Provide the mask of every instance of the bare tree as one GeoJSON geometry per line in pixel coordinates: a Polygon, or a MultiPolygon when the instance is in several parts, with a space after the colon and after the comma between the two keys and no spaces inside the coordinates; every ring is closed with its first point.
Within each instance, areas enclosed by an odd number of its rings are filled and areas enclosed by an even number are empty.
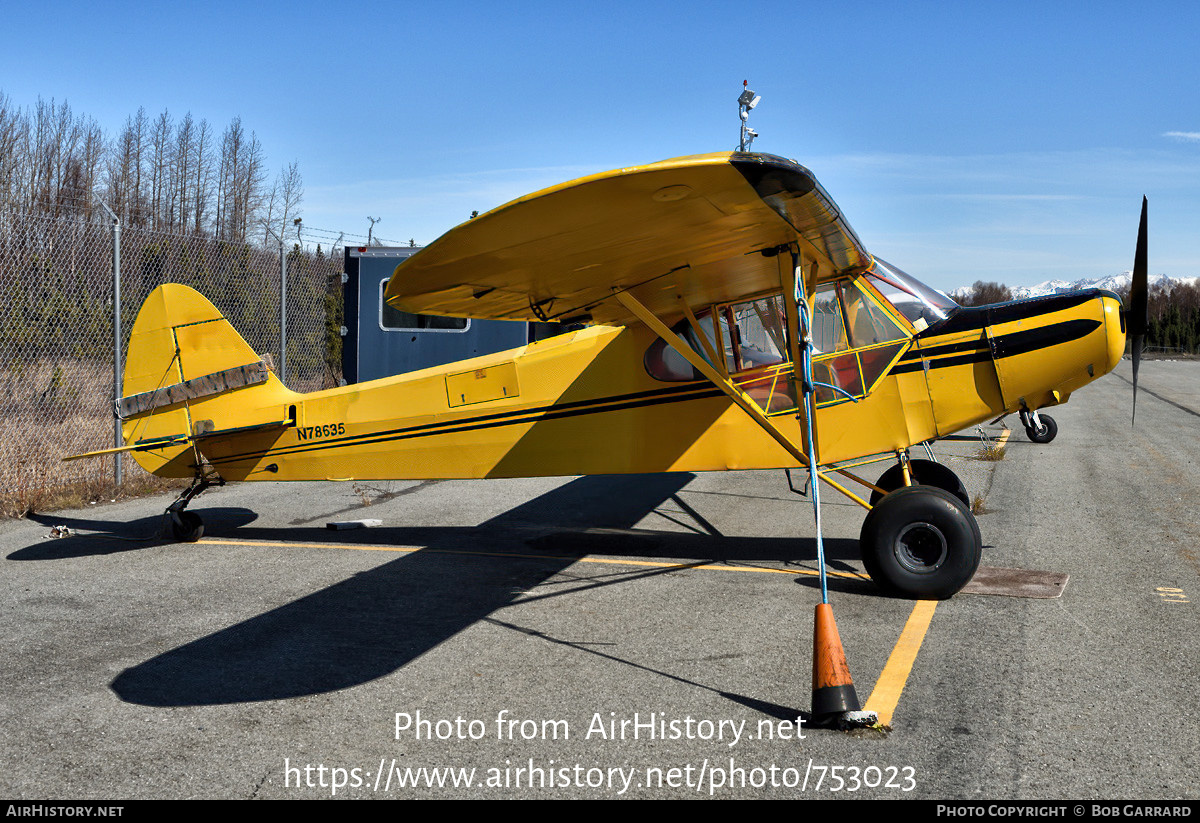
{"type": "Polygon", "coordinates": [[[221,239],[235,239],[237,226],[240,222],[238,212],[237,184],[242,171],[245,137],[240,117],[235,117],[222,135],[216,198],[216,236],[221,239]]]}
{"type": "Polygon", "coordinates": [[[164,110],[155,120],[151,128],[149,172],[150,181],[149,208],[152,228],[159,229],[173,222],[168,213],[167,201],[168,181],[173,151],[172,139],[173,125],[168,111],[164,110]]]}
{"type": "Polygon", "coordinates": [[[139,107],[137,114],[132,120],[128,121],[131,138],[130,146],[133,152],[133,177],[130,182],[132,187],[129,222],[134,225],[145,226],[146,220],[146,200],[143,189],[143,172],[144,156],[146,145],[147,119],[144,107],[139,107]]]}
{"type": "Polygon", "coordinates": [[[258,222],[258,214],[262,206],[264,197],[263,185],[266,174],[262,147],[253,131],[247,138],[240,117],[235,117],[223,134],[217,196],[217,237],[239,242],[245,242],[249,226],[258,222]]]}
{"type": "Polygon", "coordinates": [[[52,127],[49,167],[49,182],[52,194],[51,212],[56,216],[74,211],[81,198],[87,196],[81,191],[82,181],[82,169],[78,155],[82,138],[82,129],[67,102],[63,102],[56,110],[51,102],[52,127]]]}
{"type": "Polygon", "coordinates": [[[178,124],[174,137],[174,144],[169,187],[169,226],[173,229],[178,226],[187,227],[189,220],[189,211],[191,204],[189,197],[189,187],[192,181],[192,151],[195,138],[195,124],[190,111],[178,124]]]}
{"type": "Polygon", "coordinates": [[[144,108],[140,108],[136,116],[127,118],[124,126],[110,147],[105,179],[106,199],[125,225],[144,226],[146,215],[145,199],[142,187],[143,171],[143,161],[146,145],[147,122],[144,108]]]}
{"type": "MultiPolygon", "coordinates": [[[[300,216],[301,212],[299,206],[303,199],[303,181],[299,170],[298,161],[294,161],[289,165],[284,167],[276,178],[265,200],[264,224],[273,228],[279,237],[283,236],[289,222],[300,216]]],[[[264,243],[269,242],[269,237],[264,237],[264,243]]]]}
{"type": "Polygon", "coordinates": [[[90,219],[95,206],[93,195],[99,182],[100,173],[107,149],[103,131],[97,122],[89,117],[82,125],[82,139],[79,163],[82,173],[77,198],[82,201],[80,208],[85,219],[90,219]]]}
{"type": "Polygon", "coordinates": [[[212,190],[213,155],[213,133],[206,119],[202,119],[196,129],[191,153],[194,161],[194,175],[192,216],[194,233],[200,234],[203,230],[211,204],[212,190]]]}
{"type": "Polygon", "coordinates": [[[132,167],[135,160],[135,153],[132,146],[133,138],[129,119],[125,126],[114,139],[107,157],[105,180],[105,197],[109,205],[123,221],[128,220],[131,211],[130,206],[133,172],[132,167]]]}
{"type": "Polygon", "coordinates": [[[106,153],[103,134],[98,124],[90,117],[74,114],[66,101],[60,104],[39,98],[31,113],[16,111],[7,95],[0,94],[0,196],[8,205],[49,215],[72,213],[90,214],[92,194],[106,153]]]}
{"type": "Polygon", "coordinates": [[[1003,284],[992,282],[976,281],[971,289],[971,293],[961,301],[963,305],[974,306],[985,305],[1012,300],[1011,290],[1003,284]]]}
{"type": "Polygon", "coordinates": [[[28,147],[30,162],[29,194],[28,200],[33,207],[39,211],[48,211],[52,200],[54,152],[57,147],[53,142],[52,134],[54,127],[53,100],[49,103],[39,97],[35,106],[30,137],[31,141],[28,147]]]}
{"type": "Polygon", "coordinates": [[[24,110],[14,107],[11,98],[0,90],[0,207],[55,215],[73,212],[91,220],[98,192],[127,226],[189,231],[198,234],[211,232],[220,238],[245,242],[251,229],[266,220],[282,227],[299,215],[304,192],[298,161],[283,167],[269,192],[265,187],[268,177],[264,150],[256,135],[245,130],[240,117],[235,117],[218,140],[207,120],[196,121],[190,112],[176,124],[166,109],[152,121],[141,107],[109,141],[94,118],[73,113],[68,103],[42,100],[24,110]]]}
{"type": "Polygon", "coordinates": [[[19,198],[20,191],[24,188],[22,181],[25,154],[24,147],[27,142],[29,127],[28,118],[13,106],[10,98],[0,91],[0,200],[14,204],[19,198]]]}
{"type": "Polygon", "coordinates": [[[266,167],[264,151],[254,132],[251,133],[244,157],[244,163],[237,182],[237,194],[239,202],[239,220],[237,238],[244,243],[249,234],[249,229],[259,221],[265,193],[264,186],[268,173],[266,167]]]}
{"type": "Polygon", "coordinates": [[[263,231],[263,245],[271,245],[273,230],[282,237],[282,219],[278,217],[281,206],[280,181],[277,176],[264,200],[263,231]]]}

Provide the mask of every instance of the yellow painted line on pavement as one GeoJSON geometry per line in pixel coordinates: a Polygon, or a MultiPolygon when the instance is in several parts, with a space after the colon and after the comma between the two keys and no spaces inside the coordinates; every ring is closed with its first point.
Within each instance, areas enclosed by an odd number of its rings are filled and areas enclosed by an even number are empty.
{"type": "Polygon", "coordinates": [[[922,600],[916,602],[896,644],[865,706],[865,710],[875,712],[878,716],[878,722],[883,725],[890,725],[894,712],[932,619],[938,601],[922,600]]]}
{"type": "Polygon", "coordinates": [[[272,547],[349,549],[365,551],[386,551],[403,553],[424,550],[419,546],[375,545],[351,545],[332,543],[308,543],[273,541],[257,541],[202,538],[199,543],[203,544],[272,547]]]}
{"type": "MultiPolygon", "coordinates": [[[[400,553],[422,552],[427,553],[490,557],[503,557],[529,559],[568,560],[574,562],[664,568],[688,569],[813,576],[818,576],[817,570],[763,568],[763,567],[678,563],[621,559],[523,554],[504,552],[487,552],[459,550],[435,549],[417,546],[377,545],[353,545],[333,543],[311,543],[272,541],[255,541],[202,538],[200,544],[294,548],[336,549],[364,551],[384,551],[400,553]]],[[[863,573],[829,571],[827,575],[848,579],[870,581],[869,576],[863,573]]]]}

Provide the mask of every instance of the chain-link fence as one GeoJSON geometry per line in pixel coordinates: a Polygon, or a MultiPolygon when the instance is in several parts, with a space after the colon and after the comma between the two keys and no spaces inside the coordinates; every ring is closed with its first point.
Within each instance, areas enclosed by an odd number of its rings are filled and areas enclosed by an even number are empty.
{"type": "MultiPolygon", "coordinates": [[[[117,235],[109,221],[43,217],[0,210],[0,422],[0,483],[4,492],[55,487],[81,480],[112,479],[114,457],[63,463],[64,456],[113,446],[114,365],[113,252],[117,235]]],[[[202,235],[178,235],[122,226],[119,235],[120,265],[120,321],[122,361],[136,313],[151,290],[163,282],[175,282],[195,287],[219,308],[254,349],[280,363],[280,302],[281,248],[217,241],[202,235]]],[[[337,384],[340,377],[343,255],[339,245],[321,247],[298,231],[288,231],[286,243],[286,384],[305,392],[337,384]]],[[[124,472],[141,472],[132,460],[124,459],[124,472]]]]}

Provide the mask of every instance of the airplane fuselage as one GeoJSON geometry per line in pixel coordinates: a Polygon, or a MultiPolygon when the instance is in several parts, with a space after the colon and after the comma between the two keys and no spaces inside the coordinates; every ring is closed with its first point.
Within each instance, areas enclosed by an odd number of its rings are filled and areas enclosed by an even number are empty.
{"type": "MultiPolygon", "coordinates": [[[[210,412],[224,430],[247,427],[273,420],[290,420],[289,425],[214,438],[201,444],[201,452],[223,478],[230,480],[360,480],[511,477],[797,467],[799,462],[708,380],[661,381],[651,376],[644,361],[658,337],[643,325],[587,328],[504,352],[371,382],[306,394],[292,393],[274,381],[271,391],[239,390],[191,405],[188,424],[193,430],[210,412]]],[[[1114,368],[1125,346],[1119,299],[1109,292],[1091,291],[954,311],[948,318],[885,350],[891,365],[851,399],[827,395],[816,415],[819,461],[826,465],[873,454],[897,451],[1008,413],[1064,403],[1073,391],[1114,368]]],[[[791,364],[786,362],[735,372],[731,378],[761,402],[769,386],[776,400],[762,403],[773,423],[797,445],[803,440],[794,402],[777,403],[778,396],[794,397],[791,364]]],[[[195,472],[189,450],[178,447],[137,455],[146,467],[161,474],[188,476],[195,472]]],[[[837,360],[865,364],[877,345],[862,350],[817,356],[816,366],[837,360]]],[[[153,432],[136,433],[138,421],[129,421],[126,434],[146,440],[153,432]]]]}

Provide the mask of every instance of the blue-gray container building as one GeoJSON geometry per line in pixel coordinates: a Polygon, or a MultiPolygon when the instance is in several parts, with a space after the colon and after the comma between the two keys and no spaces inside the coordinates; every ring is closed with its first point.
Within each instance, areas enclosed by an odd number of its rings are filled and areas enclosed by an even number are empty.
{"type": "Polygon", "coordinates": [[[558,324],[543,324],[509,321],[448,318],[397,311],[383,303],[383,292],[397,265],[422,247],[358,247],[345,250],[346,281],[344,285],[345,327],[342,356],[344,380],[348,383],[358,383],[522,346],[535,339],[549,336],[561,330],[558,324]]]}

